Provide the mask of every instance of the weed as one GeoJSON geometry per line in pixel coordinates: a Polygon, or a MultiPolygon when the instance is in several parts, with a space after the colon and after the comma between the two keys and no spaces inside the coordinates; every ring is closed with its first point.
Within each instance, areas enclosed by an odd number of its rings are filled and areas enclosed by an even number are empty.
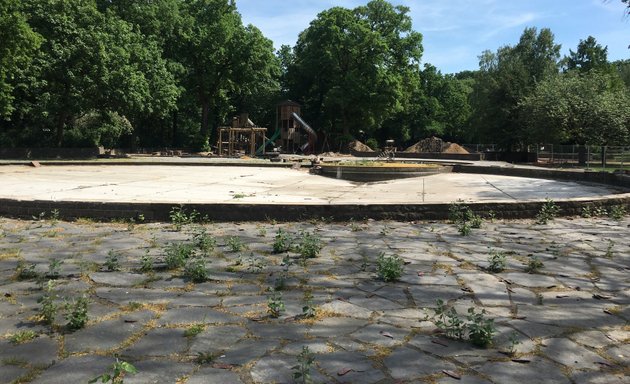
{"type": "Polygon", "coordinates": [[[63,261],[58,259],[51,259],[49,263],[48,270],[48,274],[45,276],[50,279],[57,279],[60,275],[61,268],[61,264],[63,264],[63,261]]]}
{"type": "Polygon", "coordinates": [[[235,199],[241,199],[246,197],[247,195],[244,193],[237,193],[233,194],[232,198],[235,199]]]}
{"type": "Polygon", "coordinates": [[[217,242],[215,238],[204,231],[203,227],[200,227],[193,235],[193,242],[195,246],[200,250],[206,254],[208,254],[214,250],[216,246],[217,242]]]}
{"type": "Polygon", "coordinates": [[[519,341],[517,332],[513,331],[510,335],[508,341],[509,342],[508,353],[513,356],[516,352],[516,346],[522,343],[519,341]]]}
{"type": "Polygon", "coordinates": [[[244,243],[239,237],[235,236],[229,236],[226,241],[226,244],[228,248],[231,252],[238,252],[242,251],[247,248],[246,247],[244,243]]]}
{"type": "Polygon", "coordinates": [[[353,221],[351,223],[350,221],[350,226],[351,232],[358,232],[363,230],[361,226],[357,223],[353,221]]]}
{"type": "Polygon", "coordinates": [[[316,258],[320,252],[323,247],[323,243],[320,237],[313,233],[301,232],[300,237],[300,241],[297,247],[300,254],[302,258],[306,259],[311,258],[316,258]]]}
{"type": "Polygon", "coordinates": [[[258,226],[258,231],[257,236],[260,237],[266,237],[267,233],[267,229],[266,228],[262,226],[258,226]]]}
{"type": "Polygon", "coordinates": [[[491,210],[487,212],[487,218],[492,224],[496,219],[496,213],[492,210],[491,210]]]}
{"type": "Polygon", "coordinates": [[[33,279],[39,277],[39,274],[35,271],[36,265],[32,263],[27,265],[23,260],[19,260],[16,267],[16,275],[18,280],[22,280],[33,279]]]}
{"type": "Polygon", "coordinates": [[[108,253],[106,260],[104,264],[108,271],[119,271],[121,268],[118,253],[117,255],[115,251],[111,250],[108,253]]]}
{"type": "Polygon", "coordinates": [[[53,325],[57,312],[58,307],[54,300],[58,297],[54,292],[54,281],[49,280],[46,285],[44,289],[45,293],[38,301],[41,306],[39,311],[39,315],[43,322],[48,325],[53,325]]]}
{"type": "Polygon", "coordinates": [[[461,222],[457,224],[458,233],[459,232],[462,236],[466,236],[470,235],[472,227],[471,226],[468,222],[461,222]]]}
{"type": "Polygon", "coordinates": [[[82,329],[88,322],[88,307],[89,301],[86,296],[83,296],[71,302],[66,303],[66,310],[70,312],[67,315],[66,313],[67,327],[72,330],[82,329]]]}
{"type": "Polygon", "coordinates": [[[195,210],[191,211],[189,215],[183,207],[184,206],[172,207],[169,213],[169,216],[175,230],[180,232],[184,225],[187,225],[199,220],[199,213],[195,210]]]}
{"type": "Polygon", "coordinates": [[[60,212],[58,209],[54,209],[50,211],[50,220],[52,225],[54,225],[58,223],[60,218],[60,212]]]}
{"type": "Polygon", "coordinates": [[[468,314],[467,318],[468,322],[466,326],[468,330],[468,337],[472,344],[479,347],[486,347],[492,343],[493,335],[496,331],[493,319],[488,319],[483,316],[487,313],[484,308],[480,313],[475,312],[475,307],[470,307],[468,310],[468,314]]]}
{"type": "Polygon", "coordinates": [[[194,324],[185,330],[184,335],[185,337],[190,338],[195,336],[199,334],[205,330],[206,326],[203,324],[194,324]]]}
{"type": "Polygon", "coordinates": [[[206,281],[208,278],[208,273],[206,267],[206,262],[204,258],[200,257],[195,257],[190,260],[186,265],[184,273],[189,279],[196,283],[200,283],[206,281]]]}
{"type": "Polygon", "coordinates": [[[310,291],[306,291],[305,290],[303,299],[304,301],[304,305],[302,308],[302,316],[306,318],[311,318],[315,317],[316,313],[316,307],[314,306],[312,301],[313,297],[312,293],[310,291]]]}
{"type": "Polygon", "coordinates": [[[116,357],[116,361],[110,368],[110,372],[105,373],[98,376],[92,379],[88,383],[90,384],[99,382],[103,383],[122,384],[124,383],[124,377],[128,374],[135,374],[139,371],[131,364],[127,362],[120,360],[116,357]]]}
{"type": "Polygon", "coordinates": [[[265,267],[265,263],[263,258],[259,257],[256,257],[253,252],[251,252],[249,257],[247,260],[247,268],[248,272],[253,273],[258,273],[262,271],[265,267]]]}
{"type": "Polygon", "coordinates": [[[434,321],[437,327],[444,332],[446,337],[457,339],[463,339],[465,332],[465,324],[459,317],[454,307],[447,308],[444,302],[440,299],[438,299],[434,317],[434,321]]]}
{"type": "Polygon", "coordinates": [[[527,264],[526,271],[529,273],[538,273],[540,269],[544,268],[544,264],[537,256],[533,255],[535,256],[531,256],[527,264]]]}
{"type": "Polygon", "coordinates": [[[497,273],[501,272],[505,269],[506,265],[506,257],[505,253],[497,251],[492,251],[491,255],[488,259],[489,264],[487,268],[488,272],[497,273]]]}
{"type": "Polygon", "coordinates": [[[145,254],[142,256],[141,261],[140,271],[144,273],[148,273],[153,271],[154,267],[154,263],[153,259],[150,255],[148,249],[145,254]]]}
{"type": "Polygon", "coordinates": [[[273,246],[272,244],[273,249],[273,253],[281,253],[290,251],[293,245],[293,240],[290,234],[286,232],[279,228],[275,236],[273,246]]]}
{"type": "Polygon", "coordinates": [[[196,357],[195,360],[198,364],[208,364],[213,362],[215,358],[215,353],[211,352],[198,352],[196,357]]]}
{"type": "Polygon", "coordinates": [[[397,255],[390,256],[386,256],[385,253],[381,252],[377,260],[377,273],[379,277],[384,281],[388,282],[397,280],[401,277],[403,270],[404,263],[402,259],[397,255]]]}
{"type": "Polygon", "coordinates": [[[627,214],[625,206],[621,205],[615,205],[610,208],[609,214],[608,212],[609,217],[613,219],[618,221],[622,220],[625,215],[627,214]]]}
{"type": "Polygon", "coordinates": [[[45,219],[46,213],[44,210],[43,212],[41,212],[36,216],[32,216],[32,220],[35,221],[43,221],[45,219]]]}
{"type": "Polygon", "coordinates": [[[481,217],[473,212],[468,206],[464,205],[462,200],[458,200],[457,202],[453,203],[449,206],[449,220],[456,225],[459,233],[464,236],[468,236],[473,228],[477,229],[482,227],[483,220],[481,217]]]}
{"type": "Polygon", "coordinates": [[[194,254],[194,248],[192,244],[188,243],[172,243],[167,246],[165,251],[166,255],[165,258],[165,262],[168,269],[175,269],[183,267],[188,259],[194,254]]]}
{"type": "Polygon", "coordinates": [[[606,258],[612,258],[614,254],[614,247],[615,243],[614,241],[609,239],[608,242],[607,249],[605,255],[606,258]]]}
{"type": "Polygon", "coordinates": [[[297,357],[297,365],[292,367],[293,373],[293,378],[296,383],[306,384],[312,382],[311,373],[311,368],[314,362],[314,354],[310,350],[308,346],[303,346],[302,351],[297,357]]]}
{"type": "Polygon", "coordinates": [[[285,311],[285,305],[282,296],[280,292],[275,291],[268,299],[267,306],[268,307],[267,311],[270,316],[274,318],[279,317],[281,313],[285,311]]]}
{"type": "Polygon", "coordinates": [[[274,290],[277,291],[281,291],[285,289],[286,288],[286,284],[287,276],[286,272],[282,272],[274,281],[274,290]]]}
{"type": "Polygon", "coordinates": [[[25,331],[20,331],[16,333],[9,336],[9,341],[13,344],[20,344],[25,343],[37,337],[37,333],[31,330],[23,330],[25,331]]]}
{"type": "Polygon", "coordinates": [[[552,199],[547,198],[545,202],[543,203],[539,212],[536,217],[536,223],[542,225],[546,224],[557,216],[559,212],[559,208],[552,199]]]}

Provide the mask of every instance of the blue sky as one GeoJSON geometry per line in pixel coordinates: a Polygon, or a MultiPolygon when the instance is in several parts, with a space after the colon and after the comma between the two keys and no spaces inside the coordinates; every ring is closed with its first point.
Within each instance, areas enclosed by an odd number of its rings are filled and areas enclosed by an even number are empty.
{"type": "MultiPolygon", "coordinates": [[[[493,51],[504,45],[515,45],[525,27],[550,28],[555,35],[556,42],[562,45],[562,55],[568,55],[570,49],[575,51],[580,39],[585,39],[590,35],[594,36],[601,45],[608,46],[609,60],[630,59],[630,17],[624,17],[625,6],[618,0],[399,0],[390,0],[391,4],[408,6],[415,30],[423,34],[423,63],[431,63],[444,73],[453,73],[461,71],[478,69],[478,56],[486,49],[493,51]]],[[[284,43],[294,47],[298,36],[320,12],[334,6],[350,8],[365,4],[369,0],[235,0],[244,23],[256,25],[278,48],[284,43]]]]}

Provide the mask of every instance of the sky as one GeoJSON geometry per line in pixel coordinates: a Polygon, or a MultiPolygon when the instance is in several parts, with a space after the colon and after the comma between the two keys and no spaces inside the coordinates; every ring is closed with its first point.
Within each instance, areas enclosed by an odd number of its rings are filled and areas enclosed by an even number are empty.
{"type": "MultiPolygon", "coordinates": [[[[608,60],[630,59],[630,17],[624,14],[625,6],[620,0],[390,0],[391,4],[409,6],[414,30],[422,33],[424,51],[422,63],[431,63],[444,73],[456,73],[461,71],[478,69],[478,56],[485,50],[495,51],[504,45],[516,45],[525,27],[550,28],[554,34],[556,43],[562,45],[562,55],[569,55],[569,49],[575,51],[580,40],[585,40],[590,34],[603,46],[608,46],[608,60]]],[[[284,44],[294,46],[299,35],[321,11],[337,6],[352,8],[366,4],[367,0],[235,0],[245,24],[252,24],[259,28],[265,36],[273,41],[276,48],[284,44]]]]}

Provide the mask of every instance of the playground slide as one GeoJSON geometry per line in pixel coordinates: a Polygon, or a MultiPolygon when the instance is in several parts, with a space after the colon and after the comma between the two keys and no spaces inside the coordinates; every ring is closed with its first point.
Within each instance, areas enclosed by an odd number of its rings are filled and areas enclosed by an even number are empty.
{"type": "Polygon", "coordinates": [[[279,129],[277,129],[272,136],[272,137],[265,141],[263,145],[260,146],[256,152],[256,155],[262,155],[263,152],[267,145],[274,143],[276,139],[280,136],[281,132],[281,130],[279,129]]]}
{"type": "Polygon", "coordinates": [[[292,114],[293,118],[299,122],[313,139],[314,144],[317,140],[317,135],[315,131],[298,115],[294,112],[292,114]]]}

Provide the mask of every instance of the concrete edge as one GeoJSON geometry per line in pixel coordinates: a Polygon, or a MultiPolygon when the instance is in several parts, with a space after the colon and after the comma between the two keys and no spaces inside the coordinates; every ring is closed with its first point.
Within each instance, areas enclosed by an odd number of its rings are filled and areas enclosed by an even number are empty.
{"type": "MultiPolygon", "coordinates": [[[[408,221],[421,220],[447,220],[450,204],[441,204],[376,204],[366,205],[352,204],[330,205],[285,205],[263,204],[187,204],[180,206],[187,212],[197,211],[202,216],[213,222],[282,221],[320,220],[327,221],[343,221],[368,219],[408,221]]],[[[51,212],[56,210],[60,219],[69,220],[84,218],[104,221],[132,219],[143,215],[146,221],[170,221],[170,211],[178,204],[166,203],[119,203],[105,202],[22,200],[0,199],[0,216],[30,219],[45,213],[49,216],[51,212]]],[[[495,218],[512,219],[531,218],[536,217],[545,201],[533,202],[500,202],[466,203],[472,210],[483,217],[488,217],[492,214],[495,218]]],[[[614,206],[622,206],[630,212],[630,194],[620,196],[585,200],[579,199],[554,201],[560,211],[560,216],[573,216],[580,215],[583,207],[595,207],[610,208],[614,206]]]]}

